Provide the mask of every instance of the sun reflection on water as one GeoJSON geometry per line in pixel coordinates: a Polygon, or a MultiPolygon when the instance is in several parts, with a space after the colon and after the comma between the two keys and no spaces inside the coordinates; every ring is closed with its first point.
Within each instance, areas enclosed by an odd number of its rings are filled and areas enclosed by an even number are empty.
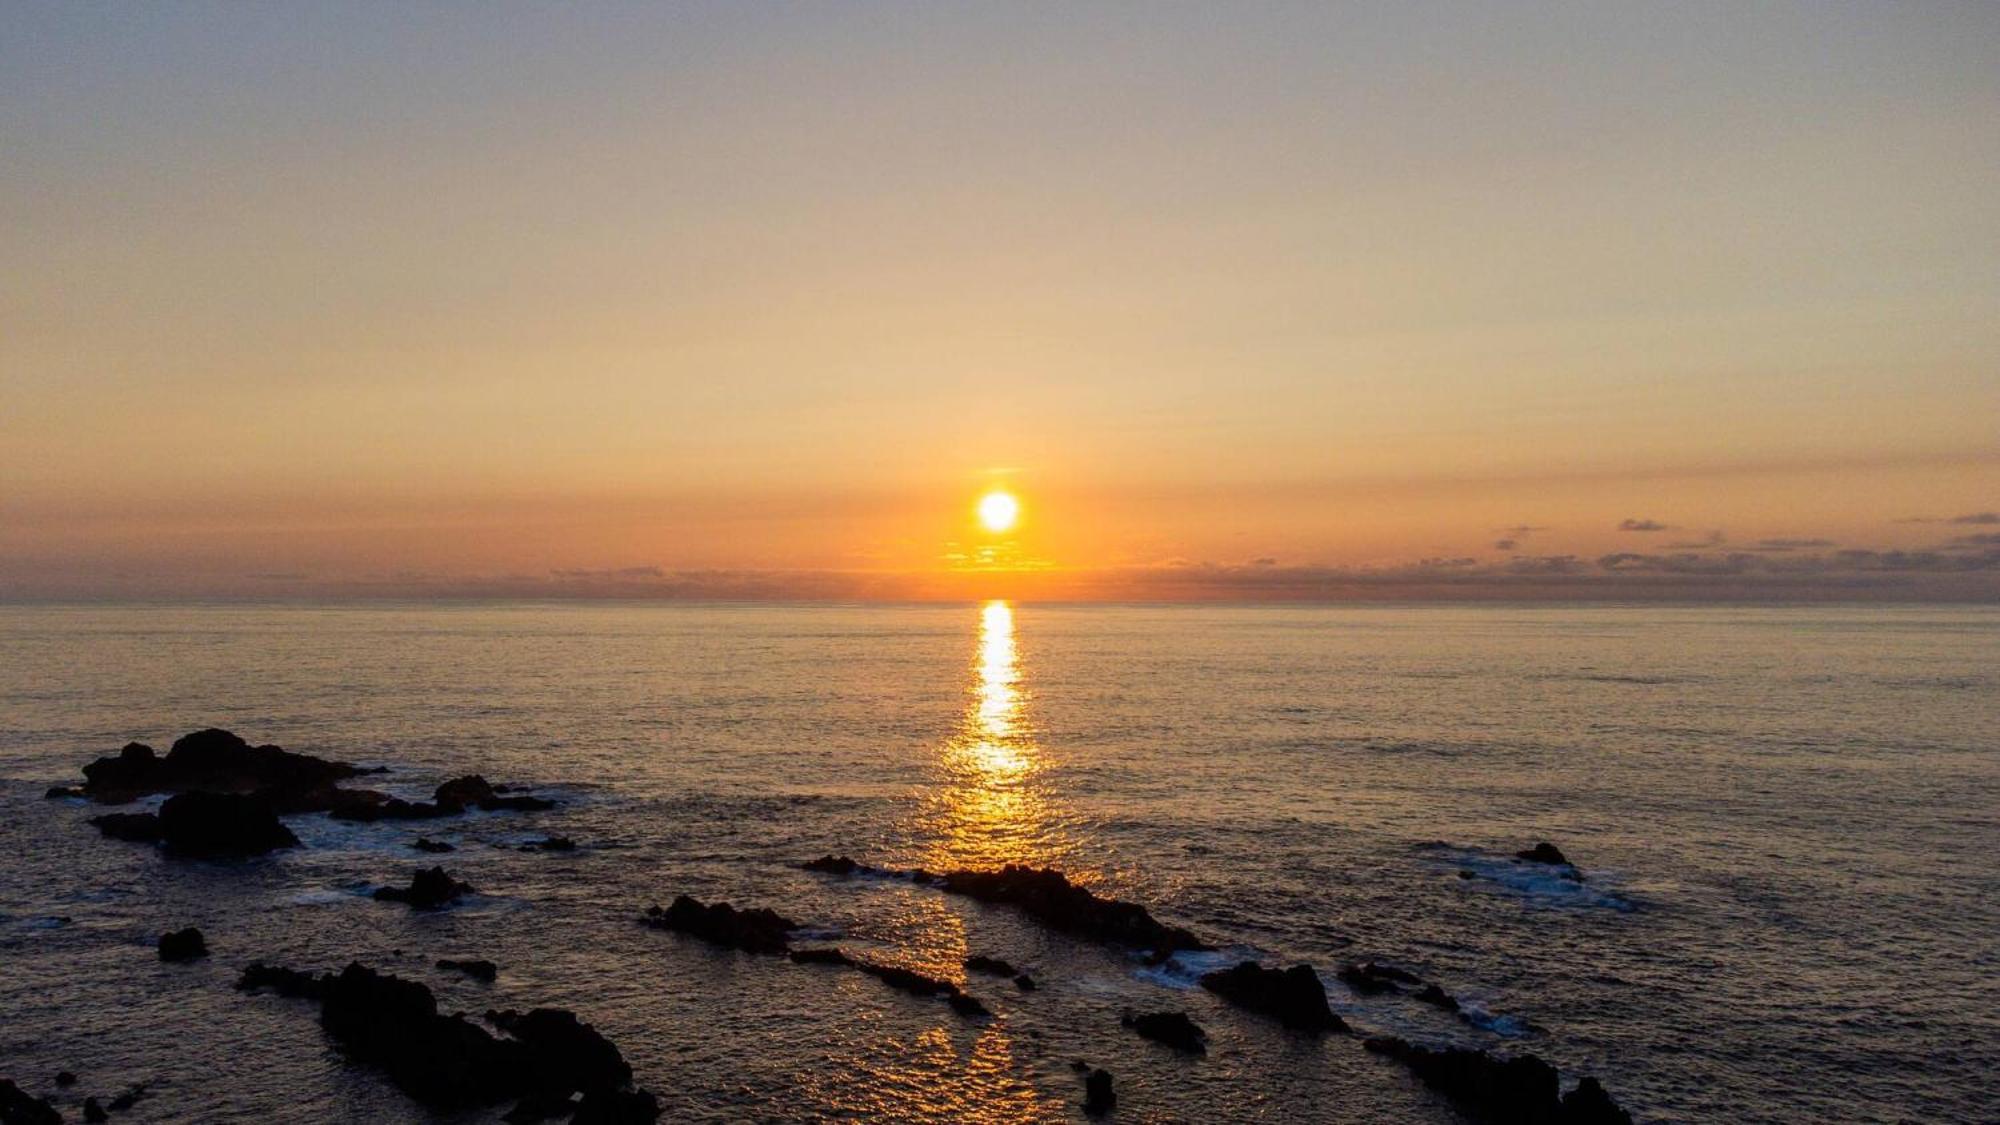
{"type": "Polygon", "coordinates": [[[1017,644],[1014,608],[1004,601],[991,601],[981,607],[976,651],[968,691],[971,698],[958,730],[940,748],[939,761],[944,783],[927,803],[923,826],[929,839],[925,863],[942,867],[990,867],[1012,862],[1044,864],[1058,861],[1061,848],[1044,776],[1046,761],[1027,711],[1031,697],[1017,644]]]}

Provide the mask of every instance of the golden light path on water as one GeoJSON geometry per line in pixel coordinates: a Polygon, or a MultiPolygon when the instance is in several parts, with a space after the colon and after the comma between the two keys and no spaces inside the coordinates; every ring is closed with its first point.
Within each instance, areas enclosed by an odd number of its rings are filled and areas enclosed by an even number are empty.
{"type": "MultiPolygon", "coordinates": [[[[1010,863],[1060,865],[1068,851],[1056,804],[1047,791],[1047,760],[1027,709],[1032,698],[1018,645],[1014,608],[995,600],[980,606],[976,642],[967,669],[964,707],[956,730],[936,748],[936,780],[922,796],[912,827],[921,866],[934,870],[995,867],[1010,863]]],[[[1011,1020],[1004,1013],[974,1029],[940,1006],[937,1024],[915,1035],[892,1034],[841,1053],[838,1082],[818,1074],[802,1076],[802,1084],[826,1114],[889,1121],[943,1121],[980,1123],[1060,1121],[1066,1119],[1065,1101],[1047,1099],[1035,1086],[1011,1020]]],[[[930,892],[914,892],[905,897],[891,930],[899,934],[898,947],[875,955],[932,975],[961,980],[977,995],[999,986],[989,978],[966,979],[962,961],[972,951],[963,902],[930,892]]]]}
{"type": "Polygon", "coordinates": [[[1048,763],[1027,709],[1032,697],[1017,644],[1014,608],[1002,600],[981,606],[967,710],[956,733],[940,747],[939,760],[943,780],[924,813],[929,844],[924,862],[931,867],[996,867],[1008,863],[1059,864],[1065,852],[1057,815],[1043,778],[1048,763]]]}

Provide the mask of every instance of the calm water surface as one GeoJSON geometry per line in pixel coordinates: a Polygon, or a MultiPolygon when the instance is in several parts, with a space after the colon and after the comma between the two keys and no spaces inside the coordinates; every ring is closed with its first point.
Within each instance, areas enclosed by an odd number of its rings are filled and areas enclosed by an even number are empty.
{"type": "Polygon", "coordinates": [[[431,983],[448,1010],[566,1005],[613,1038],[674,1121],[1066,1120],[1078,1114],[1078,1057],[1117,1074],[1121,1121],[1454,1121],[1452,1111],[1349,1037],[1297,1038],[1190,987],[1201,959],[1156,968],[1039,930],[1018,916],[902,883],[813,877],[796,864],[831,850],[883,865],[1051,864],[1242,954],[1314,962],[1357,1029],[1541,1054],[1572,1076],[1592,1072],[1643,1121],[1994,1120],[2000,1027],[2000,613],[1989,609],[1049,608],[999,605],[925,608],[550,606],[0,608],[0,1072],[41,1093],[59,1068],[84,1078],[65,1104],[147,1083],[128,1121],[422,1119],[378,1074],[343,1064],[306,1007],[228,987],[252,958],[331,968],[356,958],[431,983]],[[409,825],[294,820],[306,848],[236,865],[174,861],[97,835],[82,803],[41,798],[92,756],[214,725],[288,748],[394,768],[383,787],[411,796],[470,769],[559,797],[561,810],[409,825]],[[717,951],[633,924],[644,907],[682,892],[775,907],[855,949],[955,978],[968,951],[1026,964],[1043,983],[1032,995],[977,977],[968,984],[998,1015],[980,1027],[862,977],[717,951]],[[420,865],[408,841],[425,832],[459,843],[447,864],[483,892],[460,909],[424,916],[365,897],[420,865]],[[1474,1010],[1469,1022],[1393,997],[1355,997],[1331,977],[1344,959],[1390,959],[1440,981],[1474,1010]],[[1211,1033],[1209,1056],[1185,1061],[1118,1028],[1121,1011],[1184,1008],[1211,1033]],[[1505,857],[1540,838],[1556,841],[1589,875],[1582,886],[1534,876],[1505,857]],[[192,923],[216,953],[195,966],[161,966],[150,949],[160,931],[192,923]],[[491,956],[503,972],[491,986],[435,972],[432,959],[491,956]],[[553,832],[578,839],[576,854],[526,854],[502,846],[553,832]]]}

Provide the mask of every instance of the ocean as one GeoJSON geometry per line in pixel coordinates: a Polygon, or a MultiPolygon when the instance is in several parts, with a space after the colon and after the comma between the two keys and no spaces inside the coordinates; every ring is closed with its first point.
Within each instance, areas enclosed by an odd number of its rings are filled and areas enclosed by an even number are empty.
{"type": "Polygon", "coordinates": [[[1119,1122],[1456,1121],[1453,1106],[1359,1043],[1363,1034],[1539,1055],[1571,1079],[1592,1074],[1640,1121],[2000,1121],[2000,611],[1992,608],[748,606],[539,604],[0,606],[0,1074],[62,1105],[145,1086],[121,1121],[433,1120],[372,1069],[344,1061],[306,1004],[231,987],[251,960],[330,970],[355,960],[429,984],[447,1011],[566,1006],[614,1041],[672,1121],[1059,1121],[1079,1118],[1078,1059],[1115,1075],[1119,1122]],[[412,798],[463,772],[530,787],[561,807],[415,823],[289,818],[304,847],[234,863],[177,859],[97,833],[87,801],[43,797],[93,757],[207,728],[392,771],[366,783],[412,798]],[[892,878],[832,878],[799,866],[827,852],[894,869],[1048,865],[1217,945],[1161,964],[1049,930],[1023,914],[892,878]],[[679,893],[780,910],[826,942],[965,983],[995,1014],[977,1022],[864,977],[714,948],[637,922],[679,893]],[[1195,986],[1201,971],[1246,958],[1314,965],[1354,1035],[1300,1036],[1195,986]],[[479,892],[450,910],[420,913],[367,894],[438,860],[479,892]],[[1344,985],[1336,970],[1358,960],[1403,966],[1460,999],[1462,1013],[1344,985]],[[1206,1056],[1179,1056],[1120,1027],[1121,1013],[1183,1010],[1209,1033],[1206,1056]],[[160,932],[201,927],[213,955],[187,966],[155,959],[160,932]],[[1035,976],[1035,992],[961,970],[968,953],[1002,957],[1035,976]],[[489,957],[501,967],[493,984],[433,969],[436,957],[489,957]],[[1512,857],[1544,839],[1567,853],[1581,880],[1512,857]],[[519,851],[549,833],[574,838],[575,852],[519,851]],[[408,847],[421,834],[456,845],[441,858],[408,847]]]}

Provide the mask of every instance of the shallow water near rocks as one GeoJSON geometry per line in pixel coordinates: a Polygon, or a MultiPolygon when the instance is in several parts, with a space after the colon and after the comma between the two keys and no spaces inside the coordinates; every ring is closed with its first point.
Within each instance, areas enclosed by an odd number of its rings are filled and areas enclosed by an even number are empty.
{"type": "Polygon", "coordinates": [[[2000,1057],[2000,613],[1989,609],[730,607],[495,604],[452,606],[0,607],[0,1073],[65,1108],[145,1084],[126,1121],[430,1119],[375,1072],[343,1062],[307,1004],[230,987],[252,959],[331,970],[353,959],[427,983],[447,1010],[567,1006],[614,1040],[673,1121],[1031,1121],[1076,1119],[1084,1094],[1074,1059],[1115,1074],[1119,1121],[1455,1121],[1451,1108],[1349,1036],[1295,1036],[1194,986],[1199,973],[1247,956],[1318,965],[1333,1007],[1359,1031],[1541,1054],[1571,1079],[1593,1073],[1640,1121],[1989,1120],[2000,1057]],[[132,738],[160,747],[204,726],[393,772],[365,783],[411,798],[468,771],[560,800],[558,810],[371,825],[288,817],[305,846],[252,861],[193,862],[101,837],[86,821],[103,809],[41,793],[132,738]],[[797,865],[829,851],[887,867],[1054,865],[1220,947],[1157,965],[1041,929],[1024,916],[894,879],[814,875],[797,865]],[[680,893],[776,909],[856,953],[960,981],[996,1014],[983,1024],[864,976],[711,948],[636,920],[680,893]],[[1463,1018],[1397,995],[1356,996],[1333,977],[1346,960],[1390,962],[1440,983],[1468,1007],[1463,1018]],[[438,862],[478,893],[427,913],[368,896],[438,862]],[[1206,1056],[1183,1056],[1119,1027],[1122,1012],[1184,1010],[1209,1034],[1206,1056]],[[199,925],[212,955],[181,966],[154,957],[160,933],[199,925]],[[969,953],[1001,957],[1035,976],[1035,992],[960,969],[969,953]],[[1546,838],[1580,867],[1581,883],[1512,855],[1546,838]],[[491,985],[433,965],[441,956],[499,963],[491,985]],[[518,850],[550,834],[574,838],[575,852],[518,850]],[[458,845],[442,856],[409,847],[420,835],[458,845]]]}

